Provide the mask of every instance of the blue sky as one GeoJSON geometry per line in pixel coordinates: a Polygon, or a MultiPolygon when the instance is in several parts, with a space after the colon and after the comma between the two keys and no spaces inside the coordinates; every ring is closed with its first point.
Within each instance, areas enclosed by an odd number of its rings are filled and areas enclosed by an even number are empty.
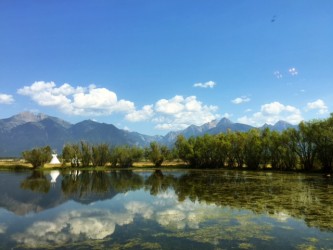
{"type": "Polygon", "coordinates": [[[297,125],[299,121],[328,117],[333,108],[333,0],[282,0],[278,1],[262,0],[204,0],[100,0],[96,1],[34,0],[29,1],[1,0],[0,8],[0,118],[6,118],[23,111],[40,112],[59,117],[73,123],[88,119],[114,124],[120,128],[147,134],[165,134],[169,131],[182,129],[192,124],[200,125],[215,119],[227,117],[233,121],[258,126],[268,123],[272,124],[281,119],[297,125]]]}

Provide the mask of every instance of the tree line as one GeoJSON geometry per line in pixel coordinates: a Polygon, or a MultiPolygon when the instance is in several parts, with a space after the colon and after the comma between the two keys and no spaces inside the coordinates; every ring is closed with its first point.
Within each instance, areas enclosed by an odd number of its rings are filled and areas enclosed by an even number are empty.
{"type": "MultiPolygon", "coordinates": [[[[104,143],[100,144],[92,145],[84,141],[77,143],[69,143],[64,145],[61,156],[63,166],[80,167],[86,167],[91,166],[93,167],[110,165],[113,167],[120,167],[125,168],[132,167],[134,162],[143,161],[151,161],[156,167],[160,167],[165,160],[171,160],[175,158],[172,151],[167,146],[158,144],[157,142],[151,142],[149,147],[143,148],[136,146],[131,146],[127,145],[111,147],[107,144],[104,143]]],[[[33,168],[42,167],[51,160],[51,148],[47,146],[45,147],[35,148],[31,150],[24,151],[22,155],[26,162],[32,164],[33,168]]]]}
{"type": "Polygon", "coordinates": [[[247,132],[234,132],[230,131],[216,135],[207,135],[187,139],[183,136],[178,136],[175,146],[179,158],[186,162],[191,166],[195,168],[215,168],[227,166],[241,168],[246,167],[250,169],[269,168],[280,170],[301,170],[310,171],[320,169],[326,172],[332,172],[333,156],[333,113],[328,119],[322,120],[315,120],[308,122],[300,122],[298,129],[290,128],[280,132],[272,131],[268,128],[261,130],[257,129],[253,129],[247,132]]]}
{"type": "MultiPolygon", "coordinates": [[[[87,142],[71,143],[64,145],[62,152],[62,160],[64,165],[69,165],[73,167],[88,166],[104,166],[108,164],[114,167],[131,167],[136,161],[149,161],[159,168],[165,160],[180,159],[193,168],[219,168],[223,167],[256,169],[263,168],[269,168],[279,170],[301,170],[310,171],[319,169],[328,172],[332,172],[333,158],[333,113],[329,118],[322,120],[315,120],[300,123],[297,129],[290,128],[281,132],[271,131],[268,127],[262,130],[254,129],[244,132],[229,131],[215,135],[206,134],[202,136],[186,138],[182,134],[178,136],[173,149],[167,147],[156,142],[152,142],[149,147],[143,148],[128,145],[112,147],[106,144],[91,145],[87,142]]],[[[42,166],[50,160],[51,148],[48,146],[23,152],[24,159],[32,164],[34,168],[42,166]]]]}

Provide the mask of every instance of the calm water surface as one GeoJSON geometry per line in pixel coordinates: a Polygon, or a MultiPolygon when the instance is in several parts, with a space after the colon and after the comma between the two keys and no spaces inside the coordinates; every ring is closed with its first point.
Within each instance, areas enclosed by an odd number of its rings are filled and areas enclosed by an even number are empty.
{"type": "Polygon", "coordinates": [[[89,171],[13,172],[0,172],[0,249],[48,248],[53,249],[333,249],[333,180],[317,175],[289,174],[237,171],[155,171],[137,172],[124,170],[104,172],[89,171]]]}

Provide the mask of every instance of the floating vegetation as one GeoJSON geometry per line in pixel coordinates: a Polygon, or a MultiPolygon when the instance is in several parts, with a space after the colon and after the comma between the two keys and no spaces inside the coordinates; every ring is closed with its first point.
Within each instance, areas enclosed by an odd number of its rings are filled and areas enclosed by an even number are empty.
{"type": "Polygon", "coordinates": [[[297,249],[302,250],[316,250],[317,248],[315,246],[306,244],[301,244],[297,246],[297,249]]]}
{"type": "Polygon", "coordinates": [[[239,246],[240,249],[254,249],[255,248],[252,244],[248,243],[240,243],[239,246]]]}
{"type": "Polygon", "coordinates": [[[139,238],[135,238],[133,239],[129,239],[126,243],[122,244],[117,243],[112,245],[112,249],[115,250],[135,249],[162,249],[161,245],[159,243],[153,242],[146,242],[139,238]]]}
{"type": "Polygon", "coordinates": [[[75,249],[202,249],[265,249],[270,248],[291,249],[333,249],[333,184],[319,175],[287,174],[241,171],[171,171],[162,173],[161,171],[141,172],[127,171],[90,171],[62,172],[53,183],[49,172],[27,173],[10,173],[0,174],[0,206],[5,209],[0,210],[0,248],[75,249]]]}
{"type": "Polygon", "coordinates": [[[195,230],[192,230],[173,232],[161,234],[161,233],[154,235],[159,237],[163,236],[168,237],[185,238],[194,241],[214,245],[219,245],[222,241],[245,242],[255,239],[261,241],[269,241],[275,238],[269,234],[272,228],[272,225],[262,224],[258,224],[252,221],[255,215],[248,215],[236,217],[238,222],[233,221],[235,217],[232,217],[232,213],[229,213],[229,220],[227,221],[222,218],[222,220],[218,219],[209,223],[211,224],[195,230]]]}

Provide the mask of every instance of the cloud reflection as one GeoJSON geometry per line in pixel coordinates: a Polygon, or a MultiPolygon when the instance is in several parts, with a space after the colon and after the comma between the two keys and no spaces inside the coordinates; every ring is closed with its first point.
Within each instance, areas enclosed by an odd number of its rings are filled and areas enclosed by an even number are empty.
{"type": "MultiPolygon", "coordinates": [[[[154,200],[147,200],[146,197],[139,198],[135,191],[120,195],[118,200],[124,207],[118,212],[114,212],[107,208],[97,208],[84,206],[83,209],[63,212],[53,221],[37,221],[30,226],[24,231],[13,236],[13,239],[26,247],[60,246],[89,239],[94,240],[101,240],[113,234],[117,226],[127,225],[133,223],[135,216],[140,216],[148,220],[153,220],[161,226],[169,230],[176,230],[191,229],[200,230],[200,225],[204,222],[211,220],[219,220],[223,219],[227,221],[231,218],[230,214],[234,211],[229,208],[222,208],[214,204],[208,204],[205,202],[193,201],[186,199],[181,202],[178,201],[176,193],[172,190],[167,190],[156,195],[154,200]],[[133,197],[133,200],[128,201],[128,196],[133,197]]],[[[274,218],[280,221],[285,221],[289,218],[287,214],[283,213],[279,213],[274,218]]],[[[239,225],[246,225],[249,223],[248,219],[242,220],[238,220],[239,225]]],[[[0,233],[4,233],[7,228],[0,223],[0,233]]]]}
{"type": "Polygon", "coordinates": [[[75,242],[81,239],[102,239],[114,233],[116,225],[125,225],[133,222],[133,215],[129,213],[113,213],[109,210],[92,209],[88,210],[74,210],[68,213],[62,214],[52,222],[53,221],[38,221],[31,225],[25,232],[14,235],[13,239],[22,244],[29,247],[39,247],[45,245],[55,244],[58,245],[75,242]]]}
{"type": "Polygon", "coordinates": [[[0,225],[0,234],[2,234],[6,233],[7,227],[5,225],[1,224],[0,225]]]}

